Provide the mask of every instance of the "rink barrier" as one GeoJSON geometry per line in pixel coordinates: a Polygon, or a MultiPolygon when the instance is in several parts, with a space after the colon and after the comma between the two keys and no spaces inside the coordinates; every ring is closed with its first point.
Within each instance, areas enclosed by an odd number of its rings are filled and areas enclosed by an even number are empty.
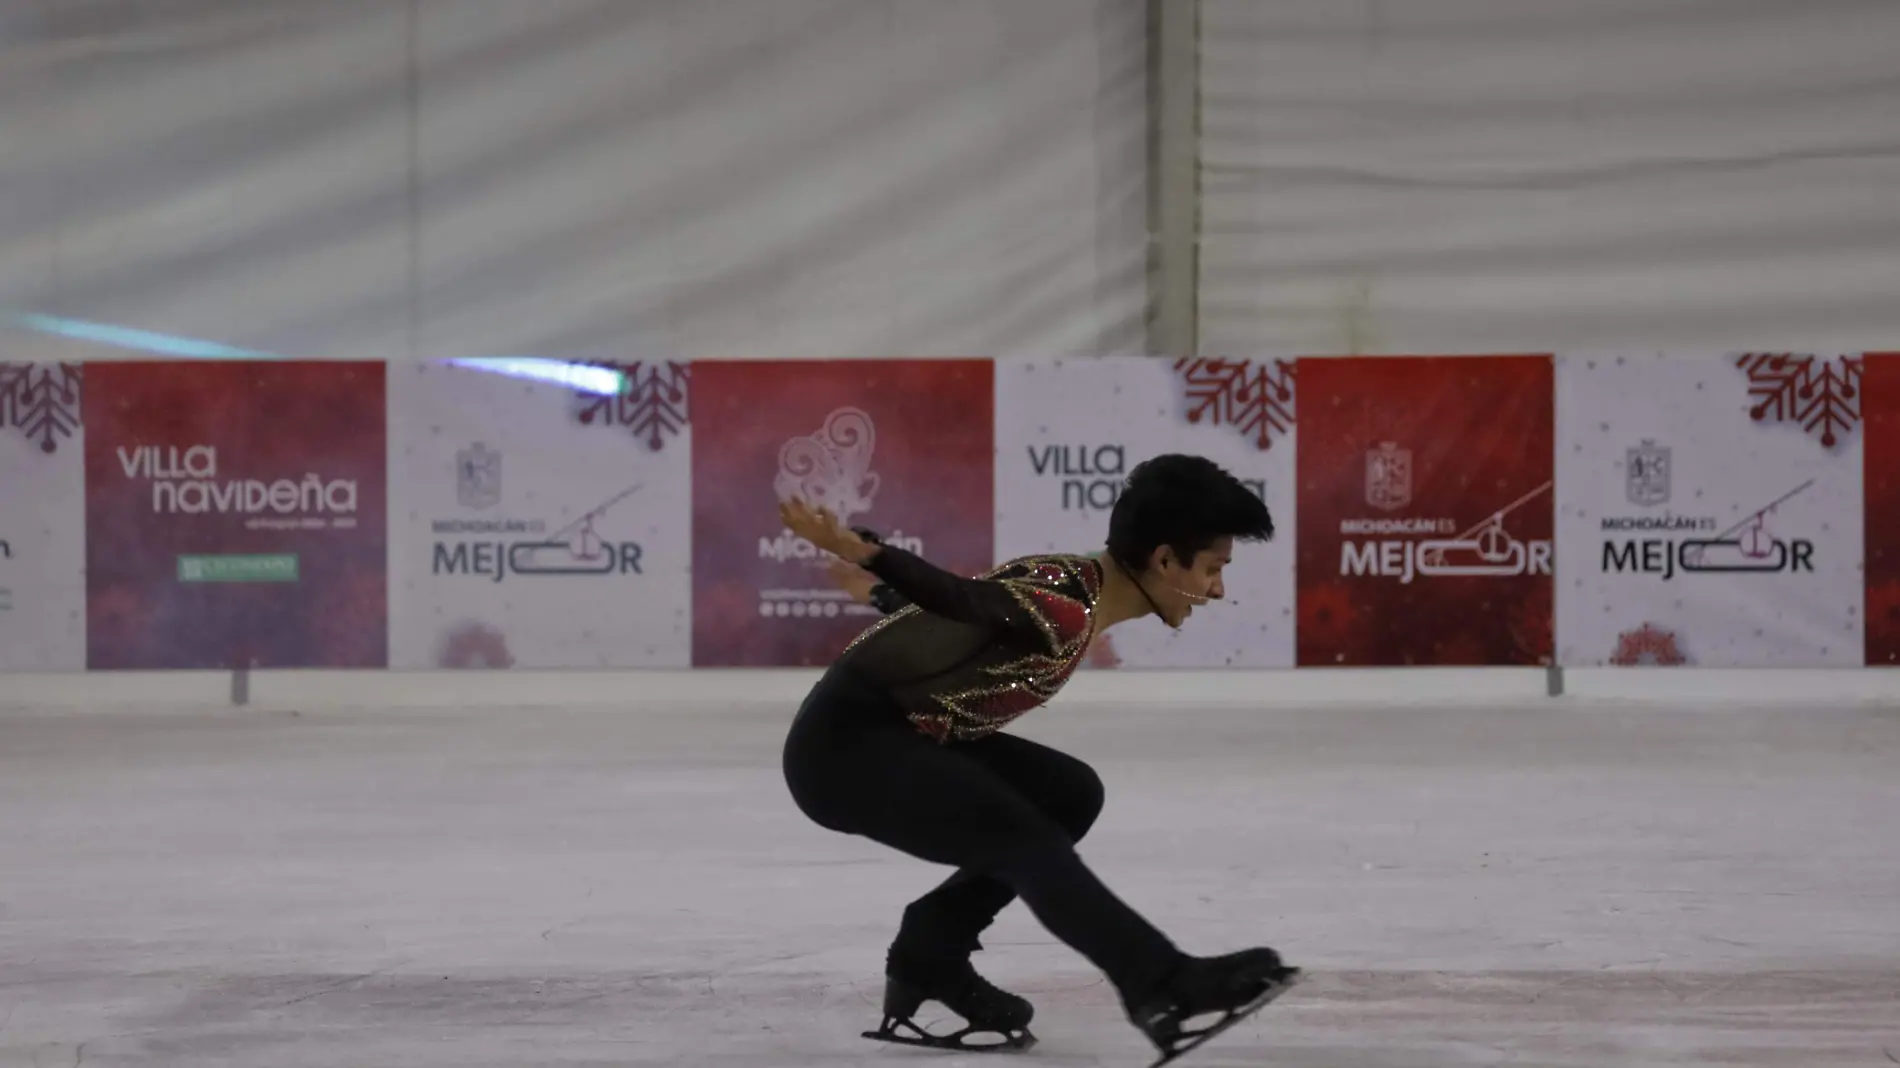
{"type": "MultiPolygon", "coordinates": [[[[618,397],[426,364],[367,361],[111,361],[0,363],[0,672],[197,669],[244,663],[340,670],[444,671],[589,664],[644,680],[654,671],[818,663],[835,655],[870,619],[805,567],[822,554],[779,524],[770,503],[793,491],[826,499],[939,565],[973,575],[1021,552],[1099,548],[1102,517],[1139,459],[1180,450],[1211,457],[1286,516],[1279,542],[1232,571],[1234,610],[1196,622],[1192,642],[1170,643],[1150,629],[1095,646],[1090,661],[1148,670],[1183,664],[1330,672],[1441,663],[1536,673],[1538,665],[1895,667],[1900,655],[1900,353],[1649,352],[1221,358],[738,360],[561,365],[627,386],[618,397]],[[289,404],[327,413],[290,440],[270,416],[289,404]],[[783,465],[792,446],[828,458],[823,477],[783,465]]],[[[1339,676],[1275,676],[1236,687],[1328,701],[1339,676]]],[[[245,672],[226,679],[214,700],[244,706],[279,689],[245,672]]],[[[1566,697],[1568,677],[1547,671],[1541,696],[1566,697]]],[[[27,683],[0,673],[0,702],[27,683]]]]}
{"type": "MultiPolygon", "coordinates": [[[[275,670],[119,672],[7,675],[0,689],[0,709],[129,711],[237,707],[254,710],[443,709],[619,707],[638,712],[784,709],[788,715],[819,675],[818,670],[762,668],[624,671],[425,672],[279,669],[275,670]]],[[[1417,667],[1303,670],[1125,670],[1080,673],[1057,696],[1054,705],[1295,708],[1319,704],[1410,706],[1520,705],[1528,710],[1600,703],[1669,707],[1697,705],[1799,708],[1843,704],[1900,705],[1900,673],[1861,669],[1531,668],[1457,668],[1417,667]]]]}

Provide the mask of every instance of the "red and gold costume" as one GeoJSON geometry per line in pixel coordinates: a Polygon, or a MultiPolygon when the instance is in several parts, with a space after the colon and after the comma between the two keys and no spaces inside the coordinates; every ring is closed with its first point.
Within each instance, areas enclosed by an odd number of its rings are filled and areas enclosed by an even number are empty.
{"type": "Polygon", "coordinates": [[[910,603],[877,622],[848,645],[838,664],[890,692],[921,731],[940,741],[967,740],[989,735],[1053,697],[1072,675],[1088,650],[1104,576],[1101,563],[1091,557],[1057,554],[1019,557],[976,579],[955,575],[900,549],[885,544],[865,567],[910,603]]]}

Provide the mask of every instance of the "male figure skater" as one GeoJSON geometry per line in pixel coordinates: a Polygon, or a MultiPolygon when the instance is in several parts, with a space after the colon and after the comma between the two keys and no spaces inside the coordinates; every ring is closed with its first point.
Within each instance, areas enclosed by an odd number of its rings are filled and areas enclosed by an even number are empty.
{"type": "Polygon", "coordinates": [[[1105,887],[1074,851],[1102,807],[1102,782],[1084,762],[999,730],[1055,695],[1074,671],[1094,635],[1118,623],[1152,614],[1177,628],[1199,604],[1224,596],[1221,577],[1236,540],[1267,541],[1274,529],[1264,502],[1205,457],[1166,454],[1136,466],[1113,510],[1103,556],[1047,555],[1015,559],[979,579],[953,575],[799,500],[781,502],[785,526],[820,549],[871,572],[908,602],[855,638],[804,701],[785,742],[782,765],[791,794],[803,812],[826,829],[867,837],[914,856],[958,869],[947,881],[909,906],[886,960],[885,1024],[866,1036],[923,1045],[984,1048],[964,1041],[972,1033],[1001,1034],[1001,1048],[1028,1048],[1032,1005],[980,978],[969,961],[979,933],[1018,896],[1045,927],[1107,974],[1131,1020],[1169,1061],[1272,1000],[1298,977],[1269,947],[1212,958],[1191,958],[1105,887]],[[910,1019],[925,1000],[937,1000],[968,1021],[954,1036],[929,1036],[910,1019]],[[1188,1031],[1190,1017],[1223,1012],[1213,1026],[1188,1031]]]}

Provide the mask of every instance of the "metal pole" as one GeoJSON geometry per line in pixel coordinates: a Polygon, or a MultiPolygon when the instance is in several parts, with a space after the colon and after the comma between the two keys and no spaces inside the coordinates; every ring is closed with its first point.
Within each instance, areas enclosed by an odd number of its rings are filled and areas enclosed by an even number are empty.
{"type": "Polygon", "coordinates": [[[1198,310],[1200,203],[1200,82],[1199,60],[1200,0],[1148,0],[1149,98],[1149,186],[1147,347],[1150,354],[1183,357],[1198,355],[1198,310]]]}

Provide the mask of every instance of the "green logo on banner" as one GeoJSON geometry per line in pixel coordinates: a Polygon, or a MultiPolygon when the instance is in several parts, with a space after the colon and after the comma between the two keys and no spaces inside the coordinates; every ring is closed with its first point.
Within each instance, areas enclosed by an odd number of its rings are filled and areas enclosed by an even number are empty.
{"type": "Polygon", "coordinates": [[[294,582],[299,581],[299,558],[295,553],[275,554],[190,555],[178,557],[178,581],[187,583],[294,582]]]}

